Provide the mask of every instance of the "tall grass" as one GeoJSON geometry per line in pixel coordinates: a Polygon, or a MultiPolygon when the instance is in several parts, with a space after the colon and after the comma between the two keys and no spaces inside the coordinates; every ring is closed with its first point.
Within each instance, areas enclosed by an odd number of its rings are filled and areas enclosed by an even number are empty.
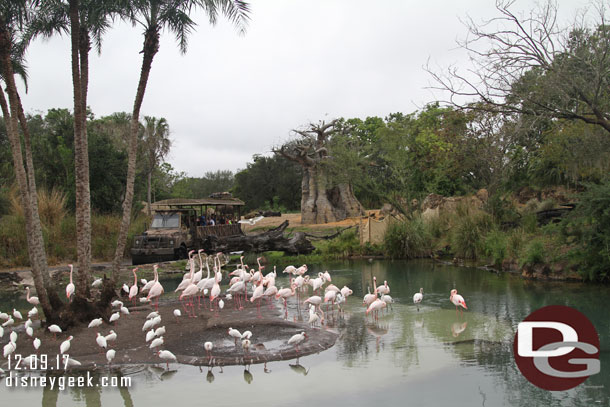
{"type": "MultiPolygon", "coordinates": [[[[70,214],[66,208],[66,195],[56,189],[49,192],[41,190],[39,194],[39,211],[42,225],[46,251],[49,264],[55,264],[72,261],[76,258],[76,227],[74,215],[70,214]]],[[[8,196],[10,214],[0,217],[0,267],[17,267],[29,265],[28,251],[23,208],[16,188],[12,188],[8,196]]],[[[102,215],[92,214],[92,258],[96,261],[109,261],[113,258],[120,222],[120,215],[102,215]]],[[[138,215],[132,222],[125,251],[125,256],[129,254],[134,235],[142,233],[145,229],[147,220],[145,215],[138,215]]]]}
{"type": "Polygon", "coordinates": [[[467,259],[476,259],[484,253],[484,240],[486,233],[493,227],[493,220],[490,214],[481,211],[472,209],[465,205],[459,205],[452,220],[451,239],[451,247],[456,257],[467,259]]]}
{"type": "Polygon", "coordinates": [[[430,233],[423,220],[419,216],[409,220],[394,221],[390,223],[384,237],[384,247],[386,255],[395,258],[415,258],[426,257],[430,255],[432,250],[432,239],[430,233]]]}

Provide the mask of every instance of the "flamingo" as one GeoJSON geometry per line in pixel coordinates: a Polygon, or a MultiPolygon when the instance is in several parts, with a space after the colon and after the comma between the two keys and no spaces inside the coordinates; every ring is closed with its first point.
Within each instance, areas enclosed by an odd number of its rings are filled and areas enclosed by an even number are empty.
{"type": "Polygon", "coordinates": [[[73,282],[73,265],[69,263],[70,271],[70,282],[66,287],[66,295],[67,299],[71,302],[72,298],[73,293],[74,295],[75,290],[75,286],[73,282]]]}
{"type": "MultiPolygon", "coordinates": [[[[468,309],[465,302],[464,298],[461,295],[457,294],[457,289],[452,289],[451,292],[450,296],[450,300],[456,307],[456,316],[458,311],[458,306],[460,306],[465,309],[468,309]]],[[[460,307],[460,315],[462,315],[463,311],[460,307]]]]}
{"type": "Polygon", "coordinates": [[[174,309],[173,314],[175,317],[178,324],[179,322],[178,317],[182,316],[181,315],[181,311],[178,309],[174,309]]]}
{"type": "Polygon", "coordinates": [[[132,271],[134,275],[134,284],[130,287],[129,292],[129,297],[128,295],[129,300],[133,301],[134,307],[136,304],[136,300],[138,292],[137,277],[136,272],[138,269],[137,267],[132,270],[132,271]]]}
{"type": "Polygon", "coordinates": [[[27,291],[26,298],[27,302],[35,306],[39,305],[40,302],[38,297],[36,296],[30,296],[30,287],[28,286],[26,286],[26,293],[27,291]]]}
{"type": "Polygon", "coordinates": [[[346,298],[354,293],[353,292],[353,291],[346,286],[342,287],[344,288],[341,288],[340,292],[344,298],[346,298]]]}
{"type": "Polygon", "coordinates": [[[227,293],[232,293],[236,295],[236,298],[234,303],[240,310],[244,308],[243,307],[240,302],[240,295],[241,293],[246,291],[246,289],[245,282],[240,280],[232,285],[231,285],[227,291],[227,293]]]}
{"type": "Polygon", "coordinates": [[[288,265],[283,271],[283,273],[289,273],[294,275],[296,272],[297,268],[295,266],[291,265],[288,265]]]}
{"type": "Polygon", "coordinates": [[[293,283],[294,280],[291,277],[290,284],[290,288],[282,288],[278,291],[276,295],[276,299],[282,298],[284,302],[285,311],[287,312],[287,299],[290,297],[295,295],[295,287],[293,283]]]}
{"type": "Polygon", "coordinates": [[[419,312],[419,304],[422,302],[423,298],[423,287],[422,289],[421,287],[419,292],[414,294],[413,297],[413,302],[417,305],[417,309],[419,312]]]}
{"type": "Polygon", "coordinates": [[[57,339],[56,336],[57,333],[61,333],[62,331],[62,330],[58,325],[54,324],[53,324],[48,327],[48,330],[53,333],[55,341],[57,339]]]}
{"type": "MultiPolygon", "coordinates": [[[[391,303],[392,305],[394,302],[393,298],[389,295],[384,295],[386,294],[382,295],[381,300],[387,304],[385,305],[389,305],[393,310],[391,303]]],[[[386,310],[387,312],[387,308],[386,306],[386,310]]]]}
{"type": "Polygon", "coordinates": [[[154,277],[154,281],[152,286],[149,291],[147,298],[149,300],[155,299],[155,310],[158,311],[158,301],[160,297],[164,292],[164,289],[162,285],[159,281],[158,274],[158,266],[156,263],[153,267],[154,277]]]}
{"type": "Polygon", "coordinates": [[[179,298],[181,302],[184,298],[184,302],[183,305],[185,310],[189,315],[189,317],[196,317],[195,314],[193,299],[193,296],[197,294],[199,290],[193,282],[193,277],[192,275],[186,288],[184,288],[183,292],[179,298]],[[192,311],[192,316],[186,304],[187,298],[189,299],[189,304],[192,311]]]}
{"type": "Polygon", "coordinates": [[[176,362],[177,360],[175,355],[171,352],[167,350],[161,350],[157,352],[157,354],[160,358],[165,360],[167,365],[167,369],[169,370],[169,362],[170,360],[176,362]]]}
{"type": "Polygon", "coordinates": [[[384,281],[384,284],[377,287],[377,292],[382,295],[385,295],[390,293],[390,288],[387,283],[387,281],[384,281]]]}
{"type": "Polygon", "coordinates": [[[111,303],[112,307],[116,307],[123,306],[123,302],[119,300],[115,300],[111,303]]]}
{"type": "Polygon", "coordinates": [[[92,286],[93,288],[97,288],[101,286],[102,284],[102,278],[98,278],[93,281],[92,286]]]}
{"type": "Polygon", "coordinates": [[[304,331],[299,334],[297,334],[293,335],[288,341],[289,346],[290,345],[294,345],[296,349],[296,353],[298,354],[299,350],[299,344],[301,343],[308,337],[306,333],[304,331]]]}
{"type": "MultiPolygon", "coordinates": [[[[213,304],[214,300],[218,299],[220,295],[221,291],[219,283],[221,279],[221,274],[217,273],[215,275],[214,282],[213,286],[210,292],[210,310],[213,311],[213,304]]],[[[219,270],[220,268],[220,260],[219,262],[219,270]]]]}
{"type": "Polygon", "coordinates": [[[379,309],[381,309],[386,308],[387,304],[383,301],[379,299],[374,300],[369,306],[366,311],[366,315],[369,316],[367,315],[373,311],[374,311],[374,314],[375,320],[378,320],[378,313],[379,309]]]}
{"type": "Polygon", "coordinates": [[[250,300],[252,304],[253,302],[257,300],[257,316],[258,318],[262,318],[262,316],[260,310],[260,303],[264,293],[264,287],[261,281],[254,291],[250,300]]]}
{"type": "Polygon", "coordinates": [[[7,320],[9,319],[9,315],[8,314],[4,312],[0,312],[0,319],[7,320]]]}
{"type": "Polygon", "coordinates": [[[69,336],[68,339],[61,343],[60,348],[60,353],[62,354],[66,353],[70,349],[71,343],[70,341],[73,339],[73,336],[69,336]]]}
{"type": "Polygon", "coordinates": [[[370,306],[373,302],[377,298],[375,294],[371,294],[370,292],[370,288],[371,287],[367,286],[367,294],[364,296],[362,305],[366,307],[370,306]]]}
{"type": "MultiPolygon", "coordinates": [[[[32,337],[34,332],[32,327],[31,326],[27,326],[29,327],[26,327],[26,334],[30,337],[32,337]]],[[[1,334],[0,336],[1,338],[1,334]]]]}

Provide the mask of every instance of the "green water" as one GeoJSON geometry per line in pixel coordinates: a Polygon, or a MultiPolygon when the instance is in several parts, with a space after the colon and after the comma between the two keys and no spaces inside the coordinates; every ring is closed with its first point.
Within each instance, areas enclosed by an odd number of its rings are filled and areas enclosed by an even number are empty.
{"type": "MultiPolygon", "coordinates": [[[[7,388],[4,383],[0,386],[1,405],[86,406],[154,406],[159,405],[204,406],[259,406],[268,405],[307,406],[324,405],[467,406],[610,406],[610,322],[608,310],[610,287],[571,283],[548,283],[525,281],[512,275],[492,273],[476,269],[436,265],[430,262],[361,261],[326,265],[322,268],[310,265],[310,275],[328,268],[337,287],[348,285],[355,293],[348,300],[343,317],[335,316],[325,328],[340,333],[336,345],[327,351],[293,360],[251,366],[248,372],[241,366],[226,367],[222,370],[170,364],[170,372],[155,366],[130,366],[122,373],[131,380],[131,386],[122,389],[98,387],[78,389],[7,388]],[[562,392],[548,392],[533,386],[518,371],[512,356],[512,340],[517,324],[534,310],[549,304],[569,305],[584,313],[596,327],[601,341],[601,372],[574,389],[562,392]],[[376,322],[365,317],[361,302],[373,275],[381,283],[387,279],[395,305],[376,322]],[[450,290],[455,287],[465,297],[469,310],[462,316],[456,316],[455,309],[448,299],[450,290]],[[424,301],[418,312],[412,301],[412,295],[424,287],[424,301]]],[[[0,309],[19,308],[20,298],[0,299],[0,309]]],[[[111,376],[103,367],[93,373],[95,381],[111,376]]],[[[298,317],[298,310],[292,298],[289,307],[289,318],[298,317]]],[[[166,291],[178,282],[164,281],[166,291]]],[[[278,279],[277,286],[286,285],[285,279],[278,279]]]]}

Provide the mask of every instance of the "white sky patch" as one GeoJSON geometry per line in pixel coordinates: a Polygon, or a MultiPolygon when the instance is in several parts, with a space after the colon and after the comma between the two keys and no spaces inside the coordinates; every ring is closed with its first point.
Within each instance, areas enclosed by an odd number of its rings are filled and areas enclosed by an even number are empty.
{"type": "MultiPolygon", "coordinates": [[[[178,170],[199,177],[207,171],[244,169],[254,154],[268,154],[272,147],[289,138],[290,130],[318,120],[345,117],[385,116],[393,112],[410,113],[441,97],[427,88],[433,80],[423,68],[429,58],[432,66],[466,65],[467,59],[463,51],[456,49],[456,39],[466,36],[466,29],[459,20],[469,14],[477,21],[495,15],[493,0],[467,0],[456,2],[441,0],[387,0],[376,2],[357,0],[252,0],[251,24],[244,36],[239,36],[233,27],[220,18],[216,27],[210,27],[204,15],[196,15],[197,31],[190,36],[188,54],[180,55],[172,33],[162,33],[160,50],[154,60],[141,114],[167,118],[175,144],[168,161],[178,170]]],[[[90,65],[89,105],[97,117],[120,111],[131,112],[141,65],[142,29],[122,23],[116,25],[104,38],[101,58],[92,53],[90,65]]],[[[56,37],[48,41],[37,40],[29,47],[28,58],[30,91],[23,98],[26,111],[31,112],[60,107],[72,109],[69,39],[56,37]]],[[[572,16],[587,3],[575,0],[560,2],[562,15],[572,16]]],[[[528,10],[534,6],[534,0],[517,1],[515,10],[528,10]]]]}

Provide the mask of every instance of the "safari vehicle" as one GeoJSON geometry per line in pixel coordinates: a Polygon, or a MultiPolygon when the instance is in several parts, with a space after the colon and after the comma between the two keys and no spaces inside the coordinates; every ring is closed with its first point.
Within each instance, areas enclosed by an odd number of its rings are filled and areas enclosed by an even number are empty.
{"type": "Polygon", "coordinates": [[[189,250],[197,250],[203,247],[203,243],[208,236],[230,236],[243,234],[240,225],[237,221],[241,215],[241,207],[245,205],[243,201],[226,195],[215,198],[193,199],[170,199],[153,203],[151,208],[154,213],[151,224],[143,234],[135,237],[131,253],[133,265],[153,262],[177,260],[186,258],[189,250]],[[202,214],[207,219],[214,216],[218,219],[228,219],[224,224],[205,225],[201,224],[202,214]]]}

